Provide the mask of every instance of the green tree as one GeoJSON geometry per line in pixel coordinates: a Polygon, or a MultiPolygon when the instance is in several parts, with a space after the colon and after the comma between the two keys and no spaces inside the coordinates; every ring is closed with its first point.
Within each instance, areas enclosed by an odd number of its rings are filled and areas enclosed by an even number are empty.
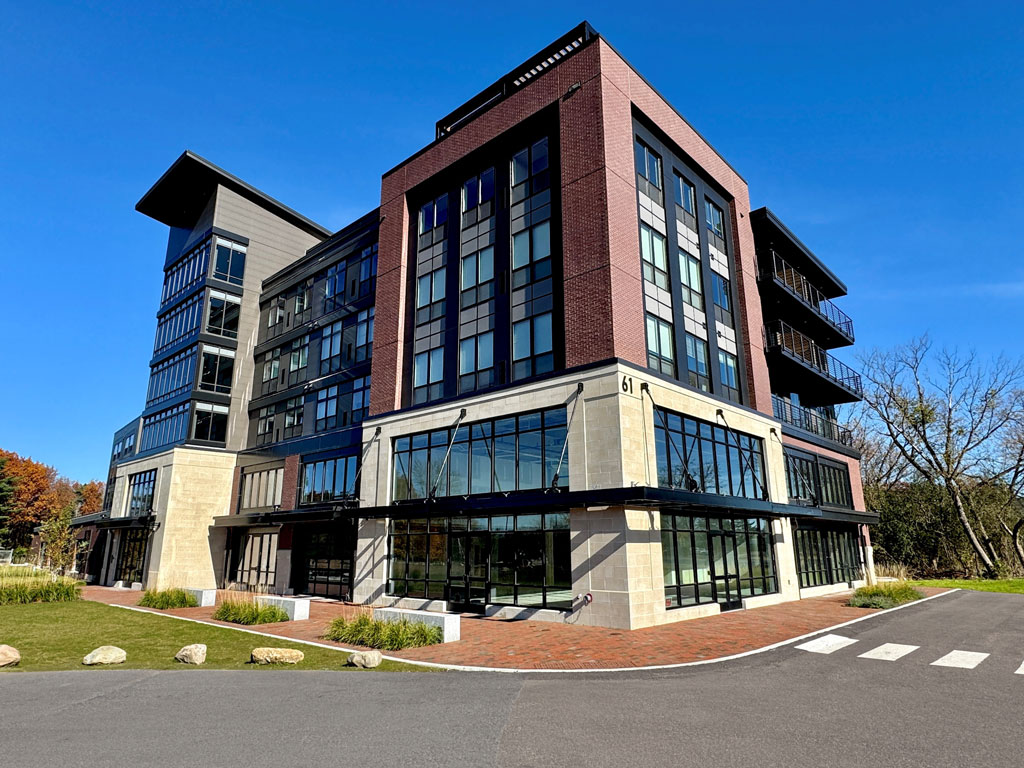
{"type": "Polygon", "coordinates": [[[10,531],[7,524],[11,514],[14,497],[15,478],[7,472],[6,467],[8,460],[6,456],[0,455],[0,548],[8,545],[10,531]]]}

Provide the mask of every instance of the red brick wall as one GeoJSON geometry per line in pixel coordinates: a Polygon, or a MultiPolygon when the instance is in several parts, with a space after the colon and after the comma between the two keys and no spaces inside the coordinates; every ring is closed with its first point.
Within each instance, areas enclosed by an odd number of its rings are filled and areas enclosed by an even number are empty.
{"type": "Polygon", "coordinates": [[[295,508],[297,500],[297,494],[300,456],[296,454],[285,457],[284,470],[282,484],[281,510],[290,510],[295,508]]]}
{"type": "Polygon", "coordinates": [[[752,406],[771,414],[770,391],[761,335],[761,316],[746,183],[609,47],[600,39],[386,176],[382,179],[380,244],[378,260],[377,305],[385,309],[376,316],[370,415],[400,408],[409,345],[405,338],[411,220],[406,197],[409,190],[547,106],[559,104],[566,364],[571,367],[616,356],[643,366],[646,356],[633,149],[632,107],[634,103],[731,195],[744,356],[752,406]],[[579,81],[581,88],[563,99],[569,87],[579,81]]]}
{"type": "Polygon", "coordinates": [[[792,437],[788,435],[782,435],[782,441],[784,445],[788,445],[801,450],[817,454],[838,462],[847,464],[849,469],[851,492],[854,509],[862,511],[866,510],[864,496],[860,465],[860,461],[844,455],[792,437]]]}
{"type": "MultiPolygon", "coordinates": [[[[635,201],[632,150],[631,104],[650,119],[677,145],[720,184],[731,198],[730,215],[733,225],[733,237],[736,253],[732,254],[737,273],[734,280],[738,288],[742,334],[742,344],[751,406],[771,415],[770,386],[762,339],[762,318],[756,278],[756,260],[753,236],[749,220],[749,195],[746,183],[705,140],[620,57],[601,41],[601,72],[606,79],[605,104],[606,144],[608,148],[608,163],[616,178],[623,178],[635,201]],[[614,121],[614,131],[608,125],[614,121]]],[[[622,240],[623,263],[639,264],[635,202],[627,213],[624,193],[621,202],[613,208],[616,218],[611,228],[632,237],[631,243],[622,240]]],[[[643,328],[639,327],[639,337],[643,340],[643,328]]],[[[636,312],[637,308],[629,306],[629,313],[636,312]]]]}

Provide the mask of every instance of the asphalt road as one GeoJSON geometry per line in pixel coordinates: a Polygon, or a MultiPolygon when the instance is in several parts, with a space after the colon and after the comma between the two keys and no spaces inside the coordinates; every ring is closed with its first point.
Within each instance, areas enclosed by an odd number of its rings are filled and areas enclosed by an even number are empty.
{"type": "Polygon", "coordinates": [[[788,766],[822,768],[845,766],[1012,767],[1024,766],[1024,674],[1015,674],[1024,660],[1024,596],[962,592],[834,630],[850,644],[826,655],[789,646],[735,661],[663,672],[602,674],[381,673],[168,671],[96,671],[0,675],[0,765],[21,768],[40,766],[245,766],[618,766],[788,766]],[[972,669],[935,666],[931,663],[955,650],[991,654],[972,669]],[[920,647],[894,661],[858,657],[887,642],[920,647]]]}

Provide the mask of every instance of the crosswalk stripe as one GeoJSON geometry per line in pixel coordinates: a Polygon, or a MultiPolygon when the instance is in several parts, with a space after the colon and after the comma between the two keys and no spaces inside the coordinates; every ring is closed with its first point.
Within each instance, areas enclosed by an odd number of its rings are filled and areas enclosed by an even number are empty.
{"type": "Polygon", "coordinates": [[[813,639],[795,647],[798,649],[813,653],[826,654],[830,654],[837,650],[858,642],[857,640],[833,634],[823,636],[813,639]]]}
{"type": "Polygon", "coordinates": [[[939,666],[969,669],[974,669],[991,654],[984,653],[955,650],[931,663],[934,666],[939,666]]]}
{"type": "Polygon", "coordinates": [[[890,643],[885,643],[872,650],[859,655],[859,658],[893,661],[897,660],[919,649],[921,646],[890,643]]]}
{"type": "Polygon", "coordinates": [[[1022,662],[1021,666],[1016,670],[1015,674],[1019,674],[1024,675],[1024,662],[1022,662]]]}

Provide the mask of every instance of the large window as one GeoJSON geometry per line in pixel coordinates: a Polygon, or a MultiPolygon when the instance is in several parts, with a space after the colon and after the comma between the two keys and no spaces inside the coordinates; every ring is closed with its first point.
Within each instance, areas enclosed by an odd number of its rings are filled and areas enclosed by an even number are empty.
{"type": "Polygon", "coordinates": [[[184,403],[167,410],[144,417],[140,445],[140,452],[147,451],[162,446],[178,442],[185,439],[188,427],[189,411],[189,403],[184,403]]]}
{"type": "Polygon", "coordinates": [[[216,254],[213,269],[213,277],[237,285],[242,285],[244,273],[246,254],[246,247],[218,237],[216,243],[216,254]]]}
{"type": "Polygon", "coordinates": [[[301,435],[303,431],[304,401],[303,396],[287,399],[284,405],[284,420],[283,437],[286,439],[301,435]]]}
{"type": "Polygon", "coordinates": [[[635,153],[635,159],[638,187],[641,192],[660,204],[663,200],[661,166],[661,158],[643,142],[638,139],[634,143],[635,153]]]}
{"type": "Polygon", "coordinates": [[[349,382],[318,390],[316,400],[316,414],[315,431],[319,432],[355,424],[365,418],[369,403],[369,394],[370,376],[355,379],[349,382]]]}
{"type": "Polygon", "coordinates": [[[569,609],[572,603],[571,557],[569,514],[565,512],[467,517],[444,517],[391,520],[389,541],[390,565],[389,594],[406,597],[444,599],[454,606],[471,606],[481,610],[488,604],[524,606],[532,608],[569,609]]]}
{"type": "Polygon", "coordinates": [[[724,214],[721,208],[709,200],[705,198],[705,216],[707,229],[715,236],[724,242],[725,234],[724,214]]]}
{"type": "Polygon", "coordinates": [[[195,372],[198,348],[193,346],[170,357],[153,366],[148,386],[146,402],[147,406],[167,400],[192,389],[195,383],[195,372]]]}
{"type": "Polygon", "coordinates": [[[229,410],[227,406],[216,405],[200,402],[194,404],[195,413],[192,438],[198,440],[222,443],[226,441],[227,421],[229,410]]]}
{"type": "Polygon", "coordinates": [[[313,504],[352,499],[356,496],[356,478],[359,456],[348,456],[303,464],[300,504],[313,504]]]}
{"type": "Polygon", "coordinates": [[[398,438],[394,442],[393,500],[425,499],[432,494],[439,496],[456,496],[548,488],[555,482],[556,487],[568,488],[569,456],[566,440],[566,409],[562,407],[460,426],[454,437],[450,428],[398,438]]]}
{"type": "Polygon", "coordinates": [[[199,384],[199,389],[226,394],[231,391],[235,353],[233,350],[204,345],[202,357],[203,361],[199,384]]]}
{"type": "Polygon", "coordinates": [[[192,249],[188,254],[180,259],[165,271],[165,278],[161,298],[161,305],[165,304],[186,293],[204,279],[206,275],[211,244],[207,241],[192,249]]]}
{"type": "Polygon", "coordinates": [[[209,297],[209,313],[207,325],[207,332],[223,336],[227,338],[237,338],[241,298],[233,295],[211,290],[209,297]]]}
{"type": "Polygon", "coordinates": [[[761,439],[736,430],[678,414],[662,408],[655,408],[654,414],[656,449],[659,486],[697,492],[712,493],[756,499],[768,500],[765,478],[763,443],[761,439]]]}
{"type": "Polygon", "coordinates": [[[250,590],[261,592],[273,592],[275,587],[278,543],[278,529],[266,530],[255,529],[245,533],[241,545],[241,550],[235,573],[235,581],[250,590]]]}
{"type": "Polygon", "coordinates": [[[447,309],[446,290],[448,255],[448,195],[443,194],[420,207],[415,273],[416,277],[414,318],[413,403],[421,403],[439,399],[444,395],[444,347],[447,309]]]}
{"type": "Polygon", "coordinates": [[[468,392],[489,387],[496,383],[496,371],[494,357],[495,301],[495,218],[494,214],[495,176],[494,169],[490,168],[468,180],[463,184],[460,248],[459,339],[459,393],[468,392]]]}
{"type": "Polygon", "coordinates": [[[677,172],[674,175],[677,212],[677,219],[683,222],[692,229],[696,230],[696,190],[694,185],[677,172]]]}
{"type": "Polygon", "coordinates": [[[703,311],[704,307],[702,275],[701,262],[699,258],[681,249],[678,252],[680,271],[682,279],[682,293],[684,302],[688,304],[698,311],[703,311]]]}
{"type": "Polygon", "coordinates": [[[730,290],[730,281],[712,270],[712,291],[715,316],[717,321],[730,328],[734,328],[734,323],[730,290]]]}
{"type": "Polygon", "coordinates": [[[202,294],[198,294],[175,306],[172,310],[160,317],[157,328],[153,352],[157,354],[194,335],[199,331],[202,312],[202,294]]]}
{"type": "Polygon", "coordinates": [[[643,275],[646,280],[665,290],[669,289],[669,280],[668,263],[665,237],[646,224],[640,223],[640,238],[643,275]]]}
{"type": "Polygon", "coordinates": [[[551,228],[551,198],[548,139],[544,138],[516,153],[511,162],[512,295],[511,300],[512,330],[512,380],[519,380],[554,370],[553,323],[554,291],[551,228]]]}
{"type": "Polygon", "coordinates": [[[852,525],[831,527],[806,527],[802,525],[795,530],[797,565],[800,587],[805,588],[829,584],[848,583],[863,578],[863,562],[861,542],[856,527],[852,525]]]}
{"type": "Polygon", "coordinates": [[[284,471],[283,467],[274,469],[250,471],[245,472],[242,477],[240,503],[241,509],[248,509],[280,506],[282,502],[282,494],[284,471]]]}
{"type": "Polygon", "coordinates": [[[718,350],[719,362],[720,380],[722,388],[722,392],[727,398],[736,402],[740,401],[740,394],[737,356],[724,350],[718,350]]]}
{"type": "Polygon", "coordinates": [[[785,448],[787,490],[791,501],[816,506],[825,506],[852,509],[853,505],[848,465],[795,449],[785,448]]]}
{"type": "Polygon", "coordinates": [[[685,336],[688,376],[688,384],[706,392],[710,390],[709,365],[707,342],[686,332],[685,336]]]}
{"type": "Polygon", "coordinates": [[[674,335],[673,326],[664,320],[651,314],[646,314],[646,328],[648,359],[648,366],[652,369],[674,377],[676,372],[674,346],[674,335]]]}
{"type": "Polygon", "coordinates": [[[155,469],[135,474],[129,476],[128,485],[127,515],[133,517],[152,513],[156,482],[156,475],[157,471],[155,469]]]}
{"type": "Polygon", "coordinates": [[[770,523],[765,518],[731,518],[697,517],[661,514],[662,552],[666,608],[717,602],[737,608],[743,598],[778,592],[770,523]]]}

